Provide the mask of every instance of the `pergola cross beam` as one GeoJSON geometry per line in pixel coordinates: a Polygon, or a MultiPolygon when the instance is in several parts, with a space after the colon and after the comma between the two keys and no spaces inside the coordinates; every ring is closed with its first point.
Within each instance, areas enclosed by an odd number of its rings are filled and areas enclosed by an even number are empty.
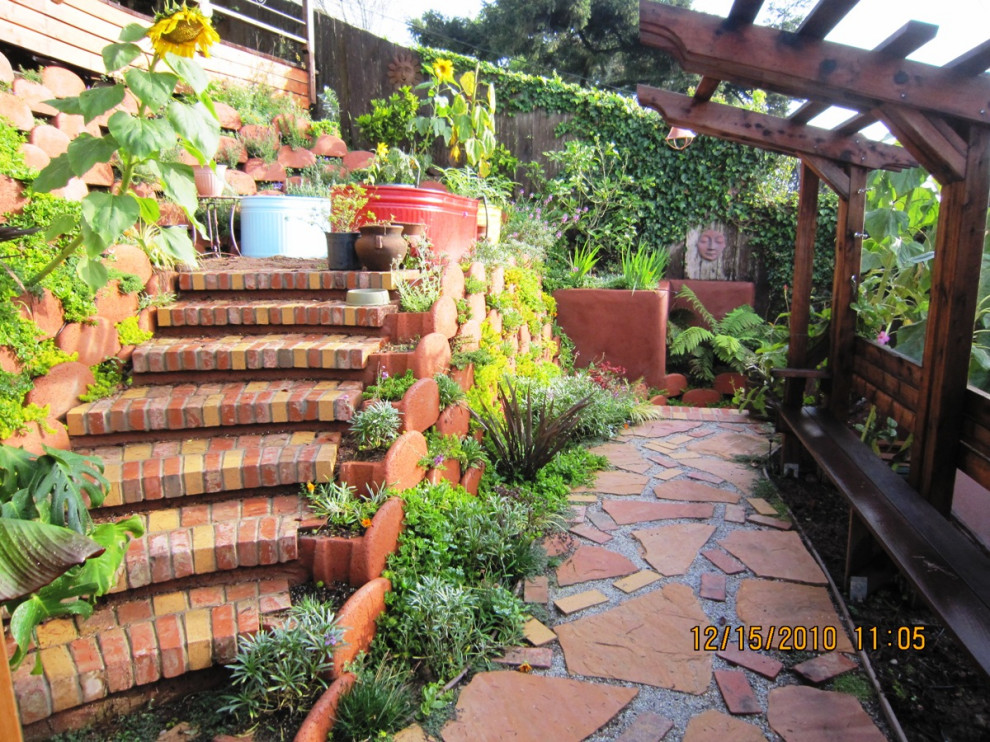
{"type": "Polygon", "coordinates": [[[776,30],[750,25],[726,34],[719,18],[645,0],[641,0],[640,38],[643,44],[669,52],[685,70],[806,99],[816,99],[866,112],[885,104],[905,105],[976,123],[990,123],[990,79],[983,75],[968,77],[956,71],[909,60],[893,59],[883,54],[776,30]]]}

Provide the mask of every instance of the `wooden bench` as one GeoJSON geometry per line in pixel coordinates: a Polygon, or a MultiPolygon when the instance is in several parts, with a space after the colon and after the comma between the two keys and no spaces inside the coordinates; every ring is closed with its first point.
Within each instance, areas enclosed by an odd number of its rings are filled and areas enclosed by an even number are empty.
{"type": "MultiPolygon", "coordinates": [[[[810,407],[780,407],[779,421],[784,432],[792,434],[802,443],[821,469],[848,500],[855,513],[898,568],[983,670],[990,676],[990,556],[967,537],[869,449],[855,434],[826,410],[810,407]]],[[[877,627],[882,631],[897,627],[877,627]]]]}

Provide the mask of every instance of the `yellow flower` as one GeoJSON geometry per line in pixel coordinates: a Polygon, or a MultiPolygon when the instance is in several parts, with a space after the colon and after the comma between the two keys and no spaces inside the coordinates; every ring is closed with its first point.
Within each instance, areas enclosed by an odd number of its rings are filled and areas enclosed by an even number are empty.
{"type": "Polygon", "coordinates": [[[183,57],[192,58],[198,49],[204,56],[208,57],[210,47],[219,41],[220,37],[213,28],[210,20],[197,8],[188,8],[184,2],[182,6],[156,16],[156,21],[146,34],[150,39],[156,54],[163,57],[167,51],[183,57]]]}
{"type": "Polygon", "coordinates": [[[524,673],[528,673],[532,672],[532,666],[528,662],[524,662],[517,667],[518,671],[524,673]]]}
{"type": "Polygon", "coordinates": [[[450,60],[440,59],[434,62],[432,69],[434,76],[441,82],[453,82],[453,65],[450,60]]]}
{"type": "Polygon", "coordinates": [[[383,159],[388,156],[389,149],[388,145],[384,142],[380,142],[376,148],[376,157],[383,159]]]}
{"type": "Polygon", "coordinates": [[[372,520],[369,518],[364,518],[361,522],[362,527],[367,528],[369,528],[372,524],[372,520]]]}
{"type": "Polygon", "coordinates": [[[459,144],[454,143],[450,150],[450,156],[453,162],[459,162],[461,154],[461,150],[459,144]]]}
{"type": "Polygon", "coordinates": [[[306,488],[309,493],[313,493],[315,491],[316,485],[311,481],[310,481],[306,483],[306,488]]]}

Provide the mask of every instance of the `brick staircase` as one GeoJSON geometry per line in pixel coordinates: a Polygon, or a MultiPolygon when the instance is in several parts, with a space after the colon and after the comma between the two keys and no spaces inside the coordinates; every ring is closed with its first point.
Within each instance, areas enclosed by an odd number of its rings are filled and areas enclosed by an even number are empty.
{"type": "Polygon", "coordinates": [[[102,507],[92,512],[97,522],[137,514],[145,524],[145,536],[131,541],[118,582],[89,620],[57,619],[38,627],[44,675],[29,675],[35,659],[30,656],[13,676],[22,720],[29,737],[61,728],[58,715],[118,694],[231,661],[238,636],[256,631],[290,603],[289,587],[309,578],[300,561],[296,530],[309,513],[298,493],[301,483],[333,477],[339,439],[361,397],[367,361],[387,340],[383,326],[396,307],[347,307],[343,298],[348,288],[394,288],[390,274],[289,270],[265,271],[184,272],[177,276],[178,302],[157,310],[159,333],[133,351],[133,386],[113,397],[72,409],[66,418],[73,449],[102,458],[111,489],[102,507]]]}

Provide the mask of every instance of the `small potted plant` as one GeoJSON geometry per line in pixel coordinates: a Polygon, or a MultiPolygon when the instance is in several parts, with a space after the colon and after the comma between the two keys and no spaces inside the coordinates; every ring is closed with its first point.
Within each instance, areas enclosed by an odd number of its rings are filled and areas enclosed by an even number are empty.
{"type": "Polygon", "coordinates": [[[331,209],[329,219],[330,230],[326,233],[329,270],[346,271],[360,270],[360,265],[354,245],[360,236],[358,229],[360,223],[368,219],[375,220],[374,213],[361,213],[368,201],[367,191],[359,184],[351,185],[335,185],[330,190],[331,209]]]}

